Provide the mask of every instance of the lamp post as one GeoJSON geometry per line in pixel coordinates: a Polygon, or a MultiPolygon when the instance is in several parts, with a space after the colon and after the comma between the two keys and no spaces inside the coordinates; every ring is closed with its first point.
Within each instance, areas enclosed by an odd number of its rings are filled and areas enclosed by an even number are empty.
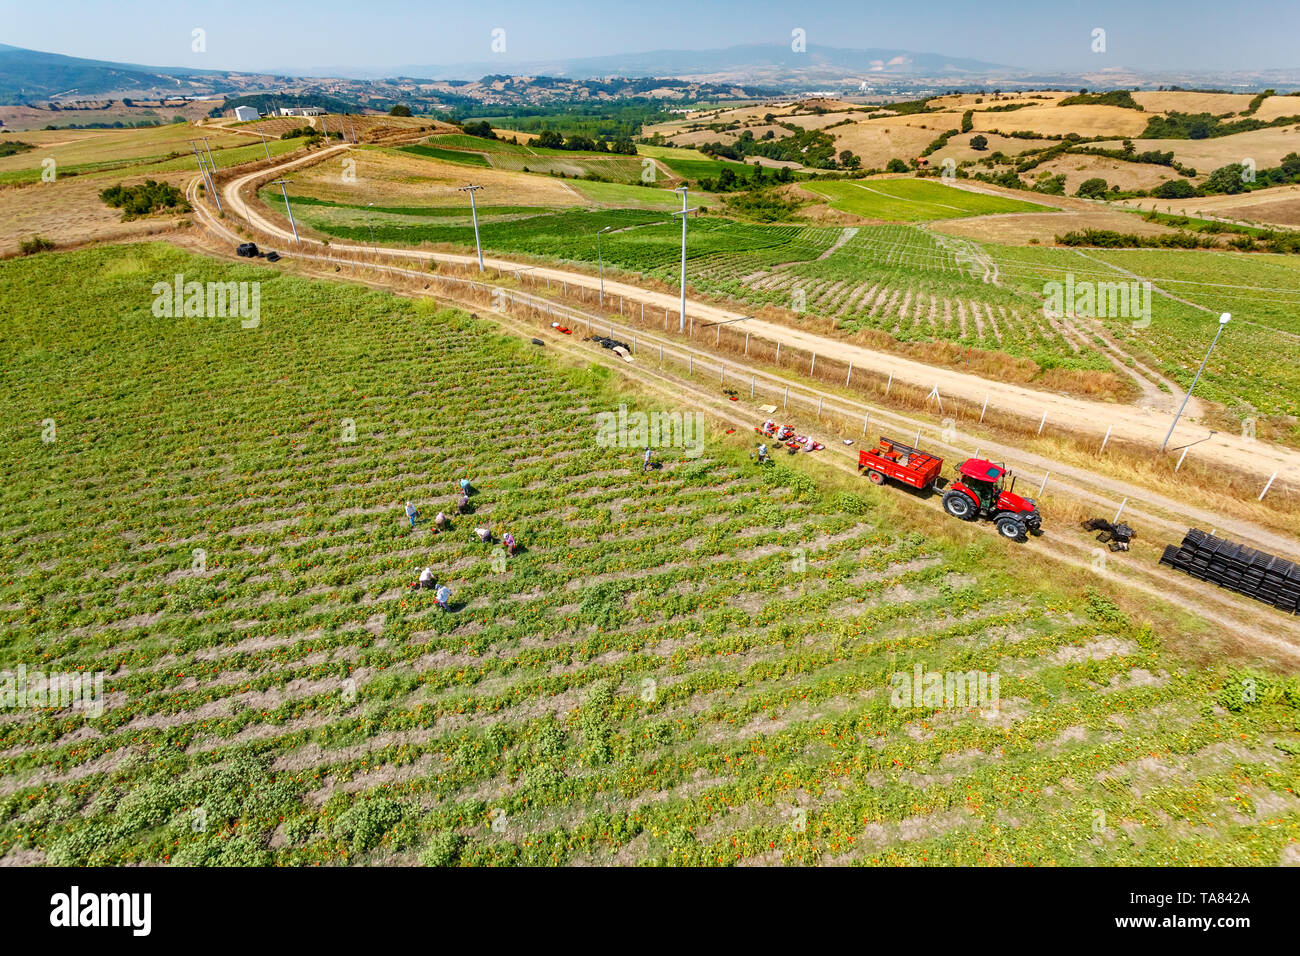
{"type": "Polygon", "coordinates": [[[1219,319],[1219,327],[1213,340],[1192,382],[1185,395],[1184,399],[1165,439],[1161,446],[1160,452],[1164,451],[1184,410],[1212,352],[1224,329],[1230,320],[1230,313],[1224,312],[1219,319]]]}
{"type": "Polygon", "coordinates": [[[482,185],[477,185],[472,184],[459,188],[459,191],[468,191],[470,195],[475,238],[479,269],[482,274],[484,270],[477,218],[475,198],[475,191],[484,188],[482,185]]]}
{"type": "Polygon", "coordinates": [[[600,235],[611,230],[612,226],[607,226],[597,232],[598,259],[599,265],[600,286],[599,297],[599,306],[603,309],[603,255],[601,251],[600,235]]]}
{"type": "Polygon", "coordinates": [[[683,202],[682,211],[673,213],[674,216],[680,215],[682,220],[681,278],[679,320],[679,334],[683,334],[685,330],[685,315],[686,293],[685,287],[686,271],[686,251],[687,215],[694,209],[689,209],[687,204],[688,188],[684,184],[673,191],[681,193],[683,202]]]}

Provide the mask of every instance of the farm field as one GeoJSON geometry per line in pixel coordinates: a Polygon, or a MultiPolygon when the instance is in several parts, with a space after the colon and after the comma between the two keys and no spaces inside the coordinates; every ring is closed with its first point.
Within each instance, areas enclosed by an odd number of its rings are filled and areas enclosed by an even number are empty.
{"type": "Polygon", "coordinates": [[[1050,207],[1037,203],[973,192],[943,185],[928,180],[895,178],[858,181],[838,181],[809,183],[804,188],[830,199],[832,208],[868,218],[901,221],[921,221],[987,214],[1049,211],[1050,207]]]}
{"type": "Polygon", "coordinates": [[[1136,356],[1155,365],[1162,373],[1187,388],[1215,333],[1220,312],[1231,312],[1236,319],[1223,336],[1197,386],[1197,393],[1223,405],[1236,417],[1271,416],[1294,438],[1299,437],[1293,416],[1300,412],[1300,367],[1292,360],[1300,332],[1294,304],[1300,300],[1300,266],[1291,257],[1202,250],[1166,250],[1061,249],[984,245],[985,251],[995,260],[1005,281],[1041,295],[1044,283],[1074,275],[1076,281],[1128,282],[1137,274],[1177,298],[1153,294],[1150,326],[1136,329],[1131,318],[1103,319],[1109,330],[1136,356]]]}
{"type": "Polygon", "coordinates": [[[1294,860],[1299,828],[1296,680],[1213,663],[1197,649],[1211,627],[1095,590],[1097,576],[1024,561],[1022,550],[974,527],[902,511],[894,492],[781,465],[758,471],[737,442],[706,423],[701,446],[662,449],[660,469],[642,474],[638,450],[597,445],[594,414],[655,404],[617,390],[604,372],[566,366],[462,313],[350,285],[312,281],[142,243],[0,262],[6,340],[0,455],[11,478],[0,491],[0,607],[9,658],[51,671],[104,672],[103,714],[24,710],[0,723],[0,860],[79,864],[1020,864],[1272,865],[1294,860]],[[260,281],[260,320],[155,317],[152,284],[180,273],[189,281],[260,281]],[[996,706],[912,706],[896,693],[916,673],[998,675],[996,706]],[[436,536],[428,523],[464,475],[477,486],[473,515],[436,536]],[[404,585],[427,563],[454,591],[449,614],[404,585]],[[473,538],[473,523],[515,532],[526,550],[509,560],[473,538]],[[403,500],[422,509],[414,531],[403,523],[403,500]],[[55,441],[41,441],[42,420],[56,423],[55,441]]]}

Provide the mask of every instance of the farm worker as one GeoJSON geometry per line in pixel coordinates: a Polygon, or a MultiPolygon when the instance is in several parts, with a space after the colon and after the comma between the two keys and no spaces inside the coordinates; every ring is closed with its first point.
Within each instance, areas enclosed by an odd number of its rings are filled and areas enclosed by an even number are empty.
{"type": "Polygon", "coordinates": [[[411,529],[415,527],[416,519],[418,512],[414,505],[408,501],[405,506],[405,512],[410,522],[411,529]]]}
{"type": "Polygon", "coordinates": [[[648,446],[645,451],[643,463],[643,472],[650,470],[652,457],[652,451],[648,446]]]}
{"type": "Polygon", "coordinates": [[[480,527],[475,529],[475,533],[481,543],[488,543],[493,539],[489,529],[480,527]]]}
{"type": "Polygon", "coordinates": [[[449,609],[449,601],[451,593],[447,586],[443,585],[436,590],[435,595],[435,600],[438,607],[445,611],[449,609]]]}
{"type": "Polygon", "coordinates": [[[460,481],[460,485],[463,495],[468,496],[468,494],[471,489],[471,485],[468,478],[462,478],[460,481]]]}
{"type": "Polygon", "coordinates": [[[457,508],[457,513],[463,515],[469,510],[469,500],[467,495],[462,494],[458,501],[457,508]]]}
{"type": "Polygon", "coordinates": [[[421,572],[419,576],[419,585],[421,589],[432,589],[434,585],[434,575],[431,568],[426,566],[421,572]]]}
{"type": "Polygon", "coordinates": [[[768,460],[768,452],[766,444],[761,443],[758,447],[758,463],[766,463],[768,460]]]}
{"type": "Polygon", "coordinates": [[[516,544],[515,539],[512,533],[508,532],[503,536],[503,541],[509,555],[514,556],[516,549],[516,544]]]}
{"type": "Polygon", "coordinates": [[[439,511],[435,518],[435,526],[438,531],[442,531],[446,529],[447,523],[447,519],[443,512],[439,511]]]}

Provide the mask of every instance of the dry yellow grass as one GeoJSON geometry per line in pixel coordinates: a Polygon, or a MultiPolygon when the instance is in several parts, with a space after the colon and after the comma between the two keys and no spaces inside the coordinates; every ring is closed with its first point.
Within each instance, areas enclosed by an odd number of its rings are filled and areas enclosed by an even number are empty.
{"type": "Polygon", "coordinates": [[[1085,136],[1111,135],[1116,136],[1135,136],[1145,129],[1150,114],[1128,109],[1097,105],[1073,105],[1069,106],[1036,106],[1005,113],[976,112],[973,116],[974,129],[978,131],[999,130],[1010,132],[1027,131],[1053,135],[1063,135],[1073,132],[1085,136]]]}
{"type": "Polygon", "coordinates": [[[1149,113],[1167,113],[1173,111],[1188,113],[1210,113],[1216,115],[1241,112],[1247,108],[1252,98],[1251,94],[1208,93],[1185,91],[1136,91],[1131,96],[1149,113]]]}
{"type": "Polygon", "coordinates": [[[1152,164],[1135,163],[1103,157],[1078,154],[1066,154],[1042,164],[1024,176],[1031,181],[1043,172],[1066,175],[1066,192],[1073,195],[1084,180],[1100,177],[1110,185],[1117,185],[1122,189],[1150,189],[1168,180],[1182,177],[1169,167],[1152,164]]]}
{"type": "Polygon", "coordinates": [[[1269,121],[1280,118],[1300,115],[1300,97],[1289,95],[1287,96],[1273,96],[1265,99],[1254,115],[1260,120],[1269,121]]]}
{"type": "MultiPolygon", "coordinates": [[[[954,236],[1009,245],[1029,245],[1034,238],[1041,244],[1052,244],[1056,235],[1087,229],[1098,229],[1145,235],[1154,235],[1175,231],[1168,227],[1155,223],[1150,223],[1135,215],[1103,208],[1090,211],[1068,211],[1048,213],[1022,213],[948,220],[931,223],[929,228],[954,236]]],[[[1051,201],[1059,201],[1059,197],[1046,197],[1051,201]]]]}
{"type": "Polygon", "coordinates": [[[987,156],[994,152],[1000,151],[1007,155],[1015,156],[1028,151],[1045,148],[1055,144],[1052,140],[1014,138],[991,133],[983,134],[987,141],[987,148],[981,151],[973,150],[969,144],[971,138],[976,134],[972,132],[952,137],[944,147],[936,151],[928,157],[932,166],[940,166],[945,158],[951,158],[958,162],[975,159],[987,156]]]}
{"type": "Polygon", "coordinates": [[[1072,94],[1059,91],[1027,91],[1022,93],[1000,95],[968,93],[940,96],[932,99],[930,105],[947,110],[986,109],[991,106],[1025,103],[1037,105],[1042,104],[1052,104],[1072,94]]]}
{"type": "Polygon", "coordinates": [[[1228,219],[1289,226],[1300,226],[1300,185],[1289,185],[1260,190],[1245,194],[1197,197],[1181,200],[1163,200],[1137,199],[1125,204],[1144,209],[1154,208],[1161,212],[1195,216],[1202,215],[1228,219]]]}
{"type": "MultiPolygon", "coordinates": [[[[136,239],[174,229],[179,222],[189,218],[187,214],[171,214],[123,222],[121,210],[110,208],[98,198],[105,182],[81,177],[67,177],[51,183],[40,183],[0,190],[0,256],[16,252],[21,241],[40,235],[63,247],[92,241],[136,239]]],[[[155,176],[181,188],[192,174],[175,172],[155,176]]],[[[141,181],[144,177],[123,177],[122,182],[129,184],[141,181]]]]}
{"type": "Polygon", "coordinates": [[[292,177],[299,192],[325,200],[348,203],[374,202],[378,205],[405,206],[457,206],[466,204],[465,194],[457,190],[471,181],[488,187],[477,196],[480,204],[563,206],[586,204],[588,200],[559,179],[482,167],[471,167],[398,152],[364,149],[332,157],[318,164],[295,171],[292,177]],[[344,179],[345,160],[355,161],[355,178],[344,179]]]}
{"type": "MultiPolygon", "coordinates": [[[[1260,169],[1278,165],[1285,154],[1300,151],[1300,125],[1255,130],[1221,137],[1197,140],[1135,139],[1134,144],[1139,152],[1150,150],[1173,151],[1178,162],[1195,168],[1199,174],[1205,175],[1219,167],[1251,158],[1260,169]]],[[[1121,140],[1096,143],[1097,147],[1113,149],[1120,148],[1121,140]]],[[[1296,105],[1300,108],[1300,98],[1295,98],[1296,105]]]]}
{"type": "Polygon", "coordinates": [[[906,159],[917,156],[938,135],[933,131],[906,125],[882,125],[880,120],[837,128],[832,132],[835,136],[837,150],[847,149],[860,157],[864,168],[884,168],[891,158],[906,159]]]}
{"type": "Polygon", "coordinates": [[[206,136],[212,149],[246,145],[248,139],[218,128],[198,129],[186,123],[161,127],[128,130],[52,131],[25,133],[15,137],[25,142],[40,143],[42,149],[0,158],[0,172],[40,166],[42,160],[48,157],[54,159],[58,167],[123,160],[190,152],[189,140],[206,136]]]}

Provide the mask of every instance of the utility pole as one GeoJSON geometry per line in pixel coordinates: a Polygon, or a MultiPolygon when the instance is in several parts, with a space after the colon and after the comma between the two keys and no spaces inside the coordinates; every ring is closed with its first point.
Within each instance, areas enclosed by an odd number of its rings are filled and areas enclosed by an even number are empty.
{"type": "Polygon", "coordinates": [[[264,151],[268,160],[271,158],[264,131],[259,127],[258,132],[261,137],[264,147],[264,151]]]}
{"type": "Polygon", "coordinates": [[[216,169],[215,159],[213,159],[208,142],[208,138],[204,137],[203,140],[209,161],[210,167],[214,173],[216,169]]]}
{"type": "Polygon", "coordinates": [[[600,284],[599,304],[602,309],[603,307],[603,256],[601,250],[600,235],[611,230],[613,226],[607,226],[596,234],[597,239],[598,253],[600,284]]]}
{"type": "Polygon", "coordinates": [[[475,237],[479,268],[481,273],[485,270],[484,269],[476,210],[476,206],[474,192],[485,187],[478,185],[471,184],[464,187],[460,187],[458,191],[468,191],[470,195],[475,237]]]}
{"type": "Polygon", "coordinates": [[[300,245],[300,241],[293,218],[289,200],[285,187],[289,181],[279,179],[270,184],[277,184],[281,186],[282,192],[286,205],[286,209],[295,240],[296,244],[300,245]]]}
{"type": "Polygon", "coordinates": [[[191,141],[191,145],[194,151],[200,172],[207,187],[209,193],[215,202],[219,213],[223,212],[219,196],[214,187],[208,173],[205,162],[194,141],[191,141]]]}
{"type": "Polygon", "coordinates": [[[672,215],[680,215],[682,219],[681,279],[679,326],[679,334],[684,333],[685,327],[686,290],[685,286],[686,274],[686,253],[687,217],[688,213],[696,210],[688,208],[687,203],[688,188],[684,185],[674,190],[681,193],[683,204],[681,212],[672,215]]]}
{"type": "Polygon", "coordinates": [[[1164,451],[1185,408],[1198,381],[1219,338],[1231,317],[1230,313],[1223,313],[1219,319],[1219,328],[1192,382],[1185,395],[1184,399],[1165,439],[1161,446],[1160,452],[1164,451]]]}

